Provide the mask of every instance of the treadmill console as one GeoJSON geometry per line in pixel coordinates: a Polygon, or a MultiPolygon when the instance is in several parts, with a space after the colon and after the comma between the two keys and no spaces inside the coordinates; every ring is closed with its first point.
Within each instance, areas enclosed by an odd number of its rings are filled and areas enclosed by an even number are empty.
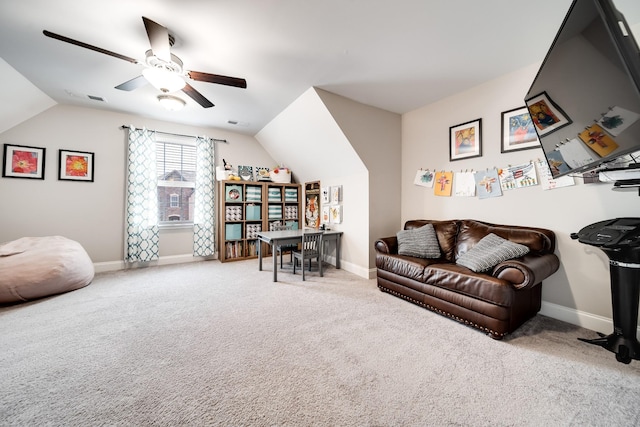
{"type": "Polygon", "coordinates": [[[578,239],[581,243],[605,248],[614,249],[618,248],[620,249],[640,246],[640,218],[617,218],[596,223],[586,226],[577,233],[570,235],[574,239],[578,239]]]}

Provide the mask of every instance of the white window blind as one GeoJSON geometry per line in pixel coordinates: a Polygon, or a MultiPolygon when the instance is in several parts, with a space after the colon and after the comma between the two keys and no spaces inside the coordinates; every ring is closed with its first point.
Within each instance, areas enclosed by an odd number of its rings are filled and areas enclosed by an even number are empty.
{"type": "Polygon", "coordinates": [[[196,145],[162,141],[156,141],[156,166],[158,181],[158,219],[161,224],[169,222],[173,224],[180,223],[193,223],[193,218],[195,193],[196,161],[196,145]]]}

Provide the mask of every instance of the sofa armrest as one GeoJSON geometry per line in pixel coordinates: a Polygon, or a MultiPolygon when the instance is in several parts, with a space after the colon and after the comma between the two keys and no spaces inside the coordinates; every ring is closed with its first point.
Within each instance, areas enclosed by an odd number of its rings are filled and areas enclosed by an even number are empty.
{"type": "Polygon", "coordinates": [[[554,254],[546,254],[542,255],[527,255],[521,258],[509,260],[503,262],[499,264],[493,269],[492,276],[511,282],[516,289],[530,288],[542,281],[558,270],[559,266],[559,258],[554,254]]]}
{"type": "Polygon", "coordinates": [[[397,239],[396,235],[391,237],[381,238],[376,241],[374,246],[376,251],[381,253],[390,254],[397,254],[398,246],[397,239]]]}

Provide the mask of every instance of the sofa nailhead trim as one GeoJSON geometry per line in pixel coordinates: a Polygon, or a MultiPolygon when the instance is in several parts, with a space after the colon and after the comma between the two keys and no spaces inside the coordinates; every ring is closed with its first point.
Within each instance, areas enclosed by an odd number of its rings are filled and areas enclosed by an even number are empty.
{"type": "Polygon", "coordinates": [[[492,330],[471,322],[465,319],[462,319],[450,313],[441,310],[428,304],[421,302],[380,285],[378,285],[381,291],[386,292],[392,294],[397,297],[404,299],[420,306],[455,320],[461,323],[472,326],[478,329],[488,333],[496,337],[503,337],[507,335],[507,333],[498,333],[492,330]]]}

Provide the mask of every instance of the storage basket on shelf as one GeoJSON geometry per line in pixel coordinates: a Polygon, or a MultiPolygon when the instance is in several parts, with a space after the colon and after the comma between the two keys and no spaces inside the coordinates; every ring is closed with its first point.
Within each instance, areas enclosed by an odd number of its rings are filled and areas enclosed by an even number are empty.
{"type": "Polygon", "coordinates": [[[269,172],[272,182],[279,183],[291,183],[291,170],[287,168],[276,168],[269,172]]]}

